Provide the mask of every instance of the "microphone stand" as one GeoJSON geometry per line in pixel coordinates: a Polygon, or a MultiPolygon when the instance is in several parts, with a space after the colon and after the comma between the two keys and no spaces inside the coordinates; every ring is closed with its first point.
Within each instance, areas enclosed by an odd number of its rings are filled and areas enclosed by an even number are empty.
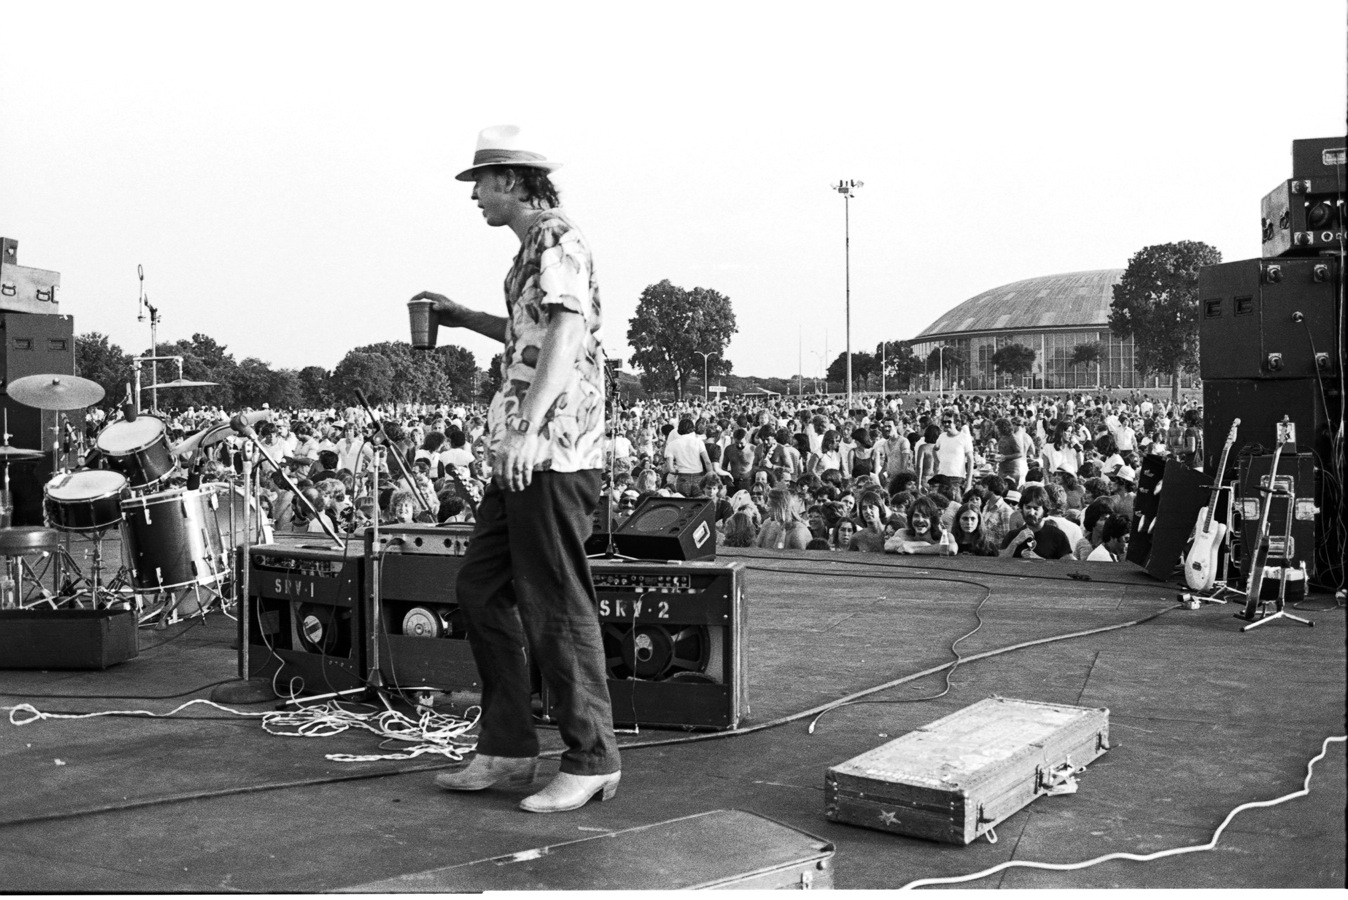
{"type": "Polygon", "coordinates": [[[211,699],[218,703],[252,703],[263,702],[276,698],[270,679],[251,678],[250,648],[251,604],[250,600],[251,534],[249,530],[250,506],[253,499],[259,500],[258,515],[261,516],[260,497],[255,497],[253,471],[252,455],[246,447],[243,454],[243,471],[245,498],[243,514],[243,530],[242,543],[238,551],[236,584],[239,594],[237,606],[239,614],[239,658],[240,680],[219,685],[212,691],[211,699]]]}
{"type": "MultiPolygon", "coordinates": [[[[337,549],[344,551],[346,546],[326,517],[319,513],[302,493],[277,462],[261,443],[253,429],[249,427],[242,429],[235,429],[236,433],[250,441],[261,456],[269,462],[295,497],[318,522],[326,534],[335,544],[337,549]]],[[[247,517],[245,513],[245,530],[247,527],[247,517]]],[[[244,462],[247,470],[248,463],[244,462]]]]}
{"type": "MultiPolygon", "coordinates": [[[[409,484],[415,497],[421,506],[423,511],[434,516],[436,511],[432,509],[430,504],[423,494],[421,489],[408,470],[401,452],[394,452],[389,454],[395,462],[403,479],[409,484]]],[[[386,445],[390,448],[395,447],[385,431],[382,420],[372,408],[362,390],[357,389],[355,393],[358,400],[369,416],[376,429],[384,438],[386,445]]],[[[376,488],[375,497],[377,506],[379,496],[376,488]]],[[[376,475],[378,469],[376,464],[376,475]]]]}

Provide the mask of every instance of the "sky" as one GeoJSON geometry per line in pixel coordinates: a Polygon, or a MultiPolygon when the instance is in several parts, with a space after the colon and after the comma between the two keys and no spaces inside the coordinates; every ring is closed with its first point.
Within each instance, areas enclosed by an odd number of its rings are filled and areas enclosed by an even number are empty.
{"type": "MultiPolygon", "coordinates": [[[[1345,0],[1177,0],[801,4],[752,2],[466,4],[462,2],[0,2],[7,45],[0,57],[0,235],[19,240],[18,263],[61,272],[60,313],[136,355],[150,347],[151,322],[137,320],[141,289],[159,312],[160,342],[207,333],[240,360],[254,356],[279,367],[334,366],[353,346],[409,338],[405,301],[434,289],[474,308],[503,313],[502,281],[519,243],[509,229],[489,229],[455,173],[469,165],[480,129],[505,122],[522,126],[538,151],[564,163],[553,178],[595,252],[610,357],[630,358],[625,335],[643,288],[661,281],[714,289],[731,299],[739,328],[726,354],[740,376],[817,376],[850,340],[853,351],[912,337],[959,302],[998,285],[1044,274],[1123,267],[1139,248],[1175,240],[1206,241],[1231,261],[1260,255],[1260,199],[1291,175],[1291,141],[1345,133],[1345,0]],[[847,203],[830,185],[846,178],[864,183],[847,203]]],[[[484,367],[500,346],[472,333],[441,331],[440,342],[466,346],[484,367]]]]}

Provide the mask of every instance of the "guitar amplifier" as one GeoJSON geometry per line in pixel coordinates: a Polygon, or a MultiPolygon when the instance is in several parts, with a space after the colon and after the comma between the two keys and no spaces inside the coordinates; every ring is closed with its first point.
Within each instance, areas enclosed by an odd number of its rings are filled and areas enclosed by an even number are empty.
{"type": "Polygon", "coordinates": [[[373,528],[365,531],[365,548],[370,579],[363,596],[372,601],[377,583],[380,605],[377,617],[371,614],[366,649],[372,666],[376,664],[384,684],[404,689],[430,688],[448,693],[456,691],[478,692],[482,689],[456,595],[456,579],[471,538],[473,526],[464,524],[428,525],[407,524],[380,527],[376,545],[373,528]]]}
{"type": "MultiPolygon", "coordinates": [[[[1268,534],[1270,559],[1286,559],[1291,566],[1305,563],[1311,574],[1315,574],[1316,564],[1315,542],[1317,503],[1316,473],[1313,455],[1284,453],[1280,459],[1274,488],[1287,492],[1286,498],[1275,496],[1270,507],[1268,534]],[[1289,513],[1292,518],[1289,536],[1288,521],[1289,513]]],[[[1236,506],[1236,515],[1240,537],[1240,562],[1249,557],[1253,542],[1257,538],[1264,490],[1269,487],[1269,471],[1272,458],[1271,454],[1243,455],[1239,460],[1239,500],[1236,506]]],[[[1241,572],[1249,575],[1242,564],[1241,572]]]]}
{"type": "MultiPolygon", "coordinates": [[[[353,551],[349,554],[333,548],[283,544],[253,545],[248,556],[248,585],[250,670],[246,677],[272,677],[280,695],[329,693],[365,686],[365,669],[362,590],[365,559],[353,551]]],[[[236,560],[238,584],[242,585],[242,547],[236,560]]],[[[242,659],[243,618],[238,621],[242,659]]]]}
{"type": "MultiPolygon", "coordinates": [[[[712,730],[736,729],[748,713],[746,648],[745,567],[742,562],[676,562],[666,563],[593,561],[591,566],[608,671],[608,684],[615,725],[712,730]]],[[[543,687],[544,717],[551,720],[555,706],[546,683],[543,687]]]]}

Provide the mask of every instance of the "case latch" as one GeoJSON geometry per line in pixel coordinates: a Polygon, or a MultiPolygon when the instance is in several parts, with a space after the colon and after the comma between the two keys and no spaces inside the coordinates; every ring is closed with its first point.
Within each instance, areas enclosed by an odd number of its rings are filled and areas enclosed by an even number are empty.
{"type": "Polygon", "coordinates": [[[1049,796],[1075,793],[1079,787],[1074,775],[1084,771],[1084,767],[1073,766],[1069,757],[1063,762],[1046,770],[1041,767],[1036,768],[1036,784],[1035,793],[1045,792],[1049,796]]]}

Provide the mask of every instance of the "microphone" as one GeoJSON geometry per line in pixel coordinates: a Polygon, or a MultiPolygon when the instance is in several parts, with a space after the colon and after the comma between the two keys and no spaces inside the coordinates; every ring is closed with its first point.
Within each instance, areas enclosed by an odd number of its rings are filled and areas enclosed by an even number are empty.
{"type": "Polygon", "coordinates": [[[271,410],[262,410],[256,412],[244,414],[237,414],[230,419],[230,427],[237,434],[244,437],[250,437],[255,436],[254,425],[262,421],[271,420],[271,410]]]}
{"type": "Polygon", "coordinates": [[[378,412],[369,402],[362,389],[356,388],[355,393],[357,398],[362,407],[366,410],[374,424],[378,427],[382,428],[382,421],[378,412]]]}

